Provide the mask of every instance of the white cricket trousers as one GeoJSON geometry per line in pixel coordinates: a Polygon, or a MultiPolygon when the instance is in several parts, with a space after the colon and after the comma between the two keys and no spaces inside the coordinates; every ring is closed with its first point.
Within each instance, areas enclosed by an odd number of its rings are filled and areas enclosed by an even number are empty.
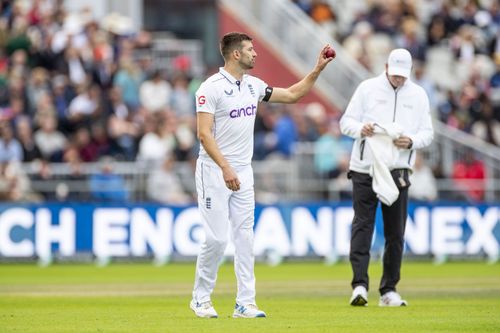
{"type": "Polygon", "coordinates": [[[241,183],[240,190],[233,192],[226,187],[220,167],[213,162],[209,162],[198,159],[196,167],[196,184],[198,199],[198,205],[206,237],[197,260],[193,297],[195,301],[202,303],[211,300],[211,295],[216,283],[218,268],[228,242],[229,229],[231,226],[231,235],[235,246],[234,267],[237,280],[237,292],[236,303],[241,304],[255,304],[255,283],[253,245],[254,234],[253,229],[255,204],[253,170],[251,165],[234,168],[241,183]]]}

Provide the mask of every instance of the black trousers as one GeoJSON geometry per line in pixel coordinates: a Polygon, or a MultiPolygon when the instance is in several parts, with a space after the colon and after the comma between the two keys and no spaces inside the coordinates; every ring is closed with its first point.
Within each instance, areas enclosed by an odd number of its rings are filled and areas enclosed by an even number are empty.
{"type": "MultiPolygon", "coordinates": [[[[353,279],[351,284],[353,288],[360,285],[364,286],[368,291],[369,287],[368,269],[370,258],[370,251],[374,229],[376,209],[379,201],[375,193],[372,189],[372,177],[366,174],[350,171],[349,175],[353,183],[353,199],[354,217],[351,230],[350,259],[353,272],[353,279]]],[[[408,188],[410,184],[408,178],[408,170],[393,170],[393,177],[400,191],[398,199],[390,206],[381,203],[384,225],[385,245],[383,259],[383,274],[379,288],[381,295],[387,292],[396,290],[396,286],[400,279],[400,271],[402,260],[408,201],[408,188]]]]}

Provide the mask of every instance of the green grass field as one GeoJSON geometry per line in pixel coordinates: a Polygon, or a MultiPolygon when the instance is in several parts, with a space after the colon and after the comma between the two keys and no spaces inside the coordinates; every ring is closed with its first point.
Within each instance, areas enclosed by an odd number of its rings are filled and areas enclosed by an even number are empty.
{"type": "Polygon", "coordinates": [[[246,332],[258,333],[275,332],[369,332],[500,332],[500,264],[490,265],[483,263],[449,263],[439,266],[428,263],[404,262],[399,290],[409,303],[407,308],[379,308],[377,289],[381,271],[379,262],[373,262],[371,266],[371,289],[369,307],[352,307],[347,304],[350,294],[350,266],[344,263],[328,267],[320,263],[289,263],[274,267],[256,265],[258,305],[269,314],[266,319],[235,319],[231,317],[235,294],[235,280],[232,265],[226,264],[221,267],[213,301],[219,314],[219,319],[197,319],[188,307],[194,272],[194,264],[174,264],[158,267],[148,264],[115,264],[102,268],[91,265],[55,265],[45,268],[24,264],[0,264],[0,332],[122,332],[215,332],[219,333],[246,332]]]}

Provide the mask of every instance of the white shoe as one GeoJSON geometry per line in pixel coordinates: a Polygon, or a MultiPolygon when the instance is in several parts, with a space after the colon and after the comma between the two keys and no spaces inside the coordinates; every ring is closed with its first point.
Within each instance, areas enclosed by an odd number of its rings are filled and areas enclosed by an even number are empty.
{"type": "Polygon", "coordinates": [[[400,295],[396,292],[394,291],[390,291],[381,296],[379,302],[379,306],[392,306],[390,307],[406,306],[408,305],[406,300],[403,300],[400,295]]]}
{"type": "Polygon", "coordinates": [[[193,300],[190,303],[190,307],[196,315],[196,316],[204,318],[218,318],[218,315],[210,301],[199,303],[193,300]]]}
{"type": "Polygon", "coordinates": [[[266,317],[266,315],[264,311],[259,310],[257,306],[253,304],[243,305],[236,304],[235,307],[233,314],[233,318],[261,318],[266,317]]]}
{"type": "Polygon", "coordinates": [[[352,296],[350,300],[350,305],[355,306],[367,306],[368,300],[368,294],[367,289],[363,286],[359,285],[361,286],[354,287],[356,288],[353,291],[352,296]]]}

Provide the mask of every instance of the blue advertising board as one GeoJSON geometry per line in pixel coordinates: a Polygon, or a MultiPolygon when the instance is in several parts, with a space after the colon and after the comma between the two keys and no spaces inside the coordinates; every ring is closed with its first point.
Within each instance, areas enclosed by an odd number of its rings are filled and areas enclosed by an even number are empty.
{"type": "MultiPolygon", "coordinates": [[[[98,257],[195,256],[204,237],[197,206],[170,207],[153,204],[107,205],[97,204],[52,204],[0,205],[0,257],[14,258],[29,257],[49,257],[54,255],[71,257],[81,253],[91,253],[98,257]]],[[[280,255],[299,257],[310,256],[349,255],[350,230],[353,214],[351,203],[347,203],[288,204],[271,206],[257,205],[255,213],[255,233],[254,250],[256,255],[262,255],[270,250],[280,255]]],[[[437,204],[413,204],[409,205],[409,213],[405,237],[407,254],[420,255],[486,255],[498,258],[500,238],[499,205],[437,204]]],[[[377,252],[383,248],[383,225],[380,211],[378,214],[372,249],[377,252]]],[[[231,256],[235,247],[230,243],[225,253],[231,256]]]]}

